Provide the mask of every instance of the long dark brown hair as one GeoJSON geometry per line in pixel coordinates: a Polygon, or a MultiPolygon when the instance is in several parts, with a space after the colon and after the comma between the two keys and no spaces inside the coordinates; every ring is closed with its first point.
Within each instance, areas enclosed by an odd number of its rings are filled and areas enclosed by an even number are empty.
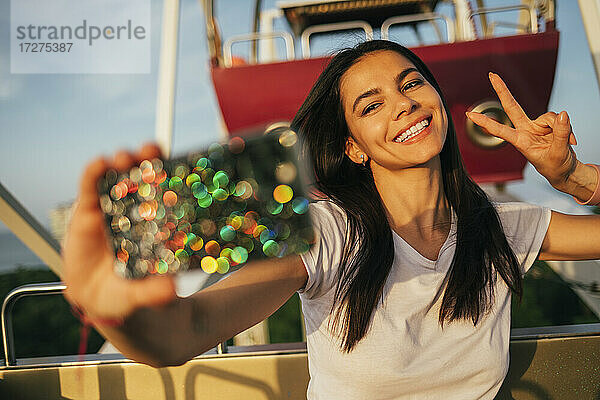
{"type": "Polygon", "coordinates": [[[337,275],[337,282],[332,309],[334,325],[340,324],[343,337],[342,350],[350,352],[368,331],[373,313],[378,303],[383,301],[383,287],[393,265],[394,249],[392,233],[383,203],[376,188],[370,168],[352,162],[345,153],[346,142],[350,134],[344,115],[340,93],[340,81],[343,74],[363,57],[372,52],[386,50],[393,51],[407,58],[439,93],[448,119],[448,131],[440,156],[444,194],[457,216],[456,249],[447,277],[447,282],[439,315],[440,325],[457,320],[471,320],[475,326],[493,304],[496,271],[511,290],[520,297],[522,292],[521,275],[516,258],[504,235],[497,212],[482,189],[468,175],[462,161],[453,122],[439,85],[425,64],[410,50],[394,42],[375,40],[362,43],[352,48],[343,50],[333,57],[316,82],[292,122],[292,128],[299,132],[314,169],[316,188],[346,212],[348,222],[343,254],[337,275]]]}

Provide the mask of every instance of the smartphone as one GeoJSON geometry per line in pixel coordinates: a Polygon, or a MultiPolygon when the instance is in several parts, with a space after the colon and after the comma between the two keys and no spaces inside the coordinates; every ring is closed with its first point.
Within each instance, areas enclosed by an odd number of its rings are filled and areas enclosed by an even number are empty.
{"type": "Polygon", "coordinates": [[[156,159],[144,160],[126,172],[108,170],[98,183],[100,202],[115,255],[115,272],[123,277],[135,279],[155,274],[176,273],[200,268],[208,274],[227,274],[253,259],[279,257],[307,252],[313,242],[313,232],[308,210],[309,201],[305,189],[306,176],[304,163],[300,162],[296,132],[290,130],[249,139],[234,137],[225,144],[213,144],[206,149],[168,160],[156,159]]]}

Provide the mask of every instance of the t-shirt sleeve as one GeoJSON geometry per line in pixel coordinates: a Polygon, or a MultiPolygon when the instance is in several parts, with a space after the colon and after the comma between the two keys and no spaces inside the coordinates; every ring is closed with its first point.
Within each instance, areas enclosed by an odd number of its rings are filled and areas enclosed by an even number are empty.
{"type": "Polygon", "coordinates": [[[508,242],[514,252],[519,264],[522,274],[525,274],[533,264],[539,253],[549,225],[551,217],[551,211],[549,208],[523,203],[518,203],[500,203],[496,205],[501,222],[508,242]]]}
{"type": "Polygon", "coordinates": [[[346,220],[345,213],[336,205],[328,201],[321,201],[310,204],[309,211],[313,224],[315,235],[315,242],[309,251],[301,255],[302,260],[308,273],[308,279],[305,287],[298,292],[308,299],[320,297],[334,287],[337,270],[342,256],[346,231],[346,220]]]}

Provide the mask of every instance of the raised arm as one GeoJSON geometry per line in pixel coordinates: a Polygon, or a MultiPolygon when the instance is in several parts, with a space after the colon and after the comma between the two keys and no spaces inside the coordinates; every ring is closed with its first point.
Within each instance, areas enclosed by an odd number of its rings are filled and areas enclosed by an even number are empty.
{"type": "Polygon", "coordinates": [[[307,274],[299,255],[250,263],[220,282],[187,298],[176,297],[174,282],[172,276],[154,276],[135,281],[119,278],[113,271],[114,256],[109,245],[99,204],[96,182],[109,167],[126,170],[139,160],[159,156],[156,146],[145,146],[137,155],[120,152],[113,161],[99,159],[89,164],[82,177],[78,202],[68,231],[63,254],[65,267],[63,278],[68,288],[64,294],[70,302],[80,308],[102,334],[126,356],[140,362],[155,366],[177,365],[186,361],[262,320],[274,312],[297,290],[305,285],[307,274]]]}
{"type": "MultiPolygon", "coordinates": [[[[157,367],[179,365],[208,350],[268,317],[286,302],[306,281],[306,271],[299,255],[280,259],[270,259],[252,262],[215,284],[186,298],[176,298],[166,305],[137,309],[124,318],[124,324],[120,327],[98,324],[97,329],[128,358],[157,367]]],[[[152,292],[148,292],[144,295],[152,298],[152,292]]]]}
{"type": "MultiPolygon", "coordinates": [[[[491,134],[507,141],[523,154],[539,173],[545,177],[552,186],[558,190],[573,196],[581,202],[585,202],[592,198],[599,183],[600,176],[595,168],[580,162],[571,146],[577,143],[570,124],[568,114],[564,111],[559,114],[548,112],[533,120],[529,119],[500,77],[490,72],[490,81],[514,127],[514,128],[501,124],[481,114],[471,112],[466,115],[475,123],[485,129],[491,134]]],[[[550,224],[540,252],[540,259],[551,260],[579,260],[600,258],[600,215],[575,216],[553,212],[550,224]]]]}

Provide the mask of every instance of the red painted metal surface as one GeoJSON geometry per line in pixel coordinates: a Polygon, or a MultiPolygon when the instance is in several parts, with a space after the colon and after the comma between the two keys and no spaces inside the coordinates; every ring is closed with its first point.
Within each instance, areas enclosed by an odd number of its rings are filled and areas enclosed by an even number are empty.
{"type": "MultiPolygon", "coordinates": [[[[558,31],[552,31],[536,34],[504,37],[421,47],[412,49],[429,66],[441,86],[450,109],[467,169],[478,182],[499,182],[521,179],[526,160],[509,144],[490,150],[483,149],[472,143],[465,133],[465,111],[483,100],[496,98],[487,78],[488,71],[493,71],[501,75],[517,99],[530,116],[537,116],[547,110],[554,78],[558,47],[558,31]]],[[[230,68],[212,67],[212,77],[219,103],[226,126],[232,135],[255,129],[261,129],[271,122],[291,120],[329,59],[325,58],[312,59],[259,65],[247,65],[230,68]]]]}

